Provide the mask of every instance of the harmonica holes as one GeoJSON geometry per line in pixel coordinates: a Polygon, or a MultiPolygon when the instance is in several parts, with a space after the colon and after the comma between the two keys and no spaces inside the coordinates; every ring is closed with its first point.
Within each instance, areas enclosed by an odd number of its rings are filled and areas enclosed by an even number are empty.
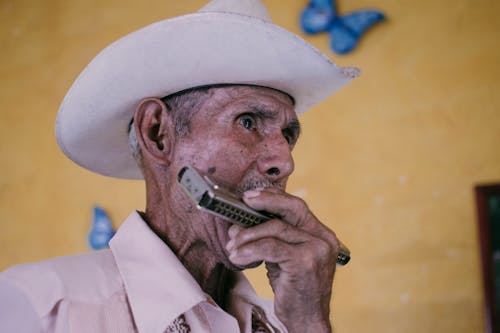
{"type": "Polygon", "coordinates": [[[247,226],[252,226],[263,222],[263,220],[246,212],[240,210],[232,206],[222,202],[216,202],[213,208],[214,212],[215,212],[228,218],[247,226]]]}

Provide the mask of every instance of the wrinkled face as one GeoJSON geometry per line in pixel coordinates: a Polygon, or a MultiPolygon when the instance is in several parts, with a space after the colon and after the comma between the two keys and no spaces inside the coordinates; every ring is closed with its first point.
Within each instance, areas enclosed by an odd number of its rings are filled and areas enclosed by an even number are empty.
{"type": "MultiPolygon", "coordinates": [[[[293,172],[294,164],[291,153],[299,134],[299,124],[291,100],[287,95],[275,90],[259,87],[237,86],[239,87],[218,88],[213,95],[193,117],[190,124],[190,134],[178,140],[174,148],[170,169],[176,174],[184,165],[191,165],[203,172],[210,174],[213,179],[242,192],[249,189],[260,187],[278,187],[284,189],[289,175],[293,172]]],[[[181,190],[179,185],[173,184],[180,208],[188,210],[190,214],[189,219],[192,224],[192,230],[212,248],[218,259],[227,264],[225,246],[228,240],[227,233],[230,223],[194,209],[192,203],[186,204],[187,197],[184,193],[178,194],[181,190]]]]}

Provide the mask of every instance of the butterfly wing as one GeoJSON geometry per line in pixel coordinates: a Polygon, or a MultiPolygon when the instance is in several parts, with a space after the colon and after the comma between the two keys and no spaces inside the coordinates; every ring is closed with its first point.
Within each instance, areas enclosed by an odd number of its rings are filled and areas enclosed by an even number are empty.
{"type": "Polygon", "coordinates": [[[338,54],[345,54],[349,52],[357,46],[358,40],[358,36],[354,34],[342,24],[337,20],[330,29],[330,45],[333,51],[338,54]]]}
{"type": "Polygon", "coordinates": [[[93,220],[91,229],[88,235],[88,242],[90,247],[95,250],[101,249],[107,247],[110,239],[112,238],[115,233],[113,229],[112,224],[110,219],[106,213],[102,208],[98,206],[94,206],[93,213],[93,220]]]}
{"type": "Polygon", "coordinates": [[[357,35],[360,36],[369,28],[379,22],[384,20],[386,18],[382,12],[375,10],[360,10],[343,16],[339,18],[344,26],[345,26],[357,35]]]}
{"type": "Polygon", "coordinates": [[[302,12],[300,18],[301,26],[304,32],[309,34],[313,34],[324,31],[328,30],[328,29],[336,15],[335,9],[335,5],[333,0],[311,0],[306,8],[302,12]]]}
{"type": "Polygon", "coordinates": [[[381,12],[374,10],[363,10],[351,13],[336,19],[330,28],[330,41],[331,47],[337,54],[345,54],[353,50],[357,45],[363,33],[375,24],[385,19],[385,16],[381,12]]]}

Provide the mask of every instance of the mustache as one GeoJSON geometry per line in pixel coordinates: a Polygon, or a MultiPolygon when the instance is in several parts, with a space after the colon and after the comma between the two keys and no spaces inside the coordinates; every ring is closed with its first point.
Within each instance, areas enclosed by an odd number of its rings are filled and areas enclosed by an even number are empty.
{"type": "Polygon", "coordinates": [[[241,195],[245,192],[251,190],[266,188],[276,188],[282,190],[284,190],[284,184],[280,182],[274,182],[267,179],[250,179],[246,181],[235,189],[241,195]]]}

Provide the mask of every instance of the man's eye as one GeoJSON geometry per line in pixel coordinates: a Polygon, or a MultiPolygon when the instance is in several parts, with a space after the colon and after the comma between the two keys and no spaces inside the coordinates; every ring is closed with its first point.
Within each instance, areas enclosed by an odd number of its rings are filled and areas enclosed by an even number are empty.
{"type": "Polygon", "coordinates": [[[287,142],[288,143],[290,144],[292,140],[291,136],[289,135],[285,132],[284,131],[283,135],[285,139],[287,142]]]}
{"type": "Polygon", "coordinates": [[[253,117],[249,115],[242,115],[239,120],[239,122],[245,129],[250,130],[254,130],[255,128],[255,121],[253,117]]]}
{"type": "Polygon", "coordinates": [[[295,136],[292,134],[290,130],[286,129],[284,129],[283,131],[282,129],[282,134],[285,139],[288,143],[289,144],[295,144],[296,140],[295,136]]]}

